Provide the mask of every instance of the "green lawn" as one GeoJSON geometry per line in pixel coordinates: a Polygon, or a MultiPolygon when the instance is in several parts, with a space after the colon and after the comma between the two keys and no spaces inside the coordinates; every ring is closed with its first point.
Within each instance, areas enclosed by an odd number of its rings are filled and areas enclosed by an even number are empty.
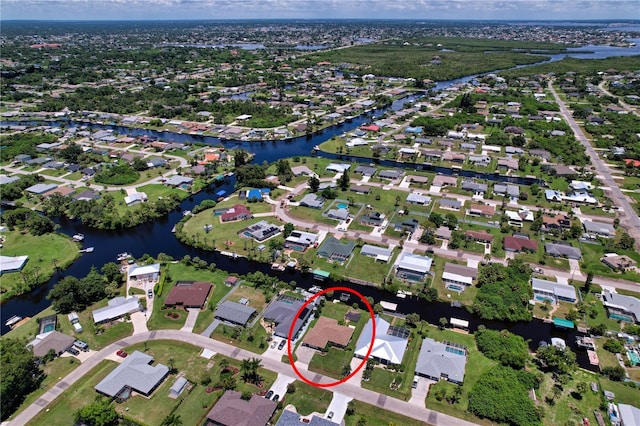
{"type": "Polygon", "coordinates": [[[387,411],[374,405],[369,404],[356,400],[353,401],[354,410],[354,414],[350,416],[345,416],[344,420],[347,426],[357,426],[362,419],[367,426],[387,426],[392,425],[415,426],[422,426],[427,425],[427,423],[408,417],[393,412],[387,411]]]}
{"type": "MultiPolygon", "coordinates": [[[[580,248],[582,252],[583,258],[580,265],[582,272],[586,274],[590,272],[595,275],[625,279],[636,282],[640,282],[640,274],[633,272],[623,272],[625,273],[616,272],[607,266],[600,260],[604,255],[607,250],[602,246],[598,244],[581,244],[580,248]]],[[[628,256],[640,263],[640,254],[630,250],[616,250],[615,252],[619,254],[628,256]]]]}
{"type": "Polygon", "coordinates": [[[353,356],[353,351],[345,350],[333,347],[330,347],[327,353],[315,353],[309,364],[309,370],[337,379],[342,379],[342,373],[344,368],[349,365],[353,356]]]}
{"type": "MultiPolygon", "coordinates": [[[[446,263],[455,263],[452,260],[436,256],[433,263],[434,273],[431,286],[437,289],[439,299],[446,300],[460,301],[463,305],[471,305],[478,291],[477,287],[473,286],[466,287],[464,291],[460,293],[445,288],[445,284],[442,279],[442,274],[446,263]]],[[[458,263],[465,265],[467,263],[458,261],[458,263]]]]}
{"type": "Polygon", "coordinates": [[[291,404],[295,406],[298,413],[305,416],[311,414],[312,412],[325,413],[333,397],[332,392],[325,389],[315,387],[299,380],[297,380],[293,383],[295,387],[295,392],[286,394],[286,404],[291,404]]]}
{"type": "Polygon", "coordinates": [[[4,239],[2,250],[2,256],[20,256],[25,255],[29,256],[21,272],[15,272],[3,274],[0,280],[0,299],[3,301],[16,295],[23,293],[38,284],[47,282],[54,274],[56,265],[63,270],[69,266],[80,255],[78,252],[79,246],[68,237],[57,233],[50,233],[39,236],[34,236],[29,233],[23,233],[17,230],[3,232],[4,239]]]}
{"type": "Polygon", "coordinates": [[[212,334],[211,338],[221,341],[246,350],[260,354],[266,351],[268,334],[264,327],[258,322],[251,328],[236,328],[222,324],[217,327],[212,334]],[[234,334],[234,330],[238,330],[239,334],[234,334]]]}
{"type": "Polygon", "coordinates": [[[360,255],[360,248],[356,247],[352,256],[345,269],[345,275],[361,279],[365,279],[378,284],[382,284],[383,278],[387,276],[392,267],[397,256],[400,251],[399,249],[395,249],[389,261],[385,262],[376,261],[376,259],[366,256],[360,255]]]}

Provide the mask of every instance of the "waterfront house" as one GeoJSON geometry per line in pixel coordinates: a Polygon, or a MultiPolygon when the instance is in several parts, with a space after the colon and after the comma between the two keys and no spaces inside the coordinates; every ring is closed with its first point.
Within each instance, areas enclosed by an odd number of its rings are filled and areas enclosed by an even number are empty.
{"type": "Polygon", "coordinates": [[[442,279],[445,284],[445,287],[458,291],[464,290],[464,286],[471,286],[478,275],[478,270],[475,268],[446,262],[442,276],[442,279]]]}
{"type": "Polygon", "coordinates": [[[75,338],[55,330],[48,333],[43,337],[40,335],[41,338],[37,338],[28,345],[32,347],[32,351],[35,357],[41,358],[47,355],[51,350],[58,356],[62,355],[66,350],[72,347],[75,340],[75,338]]]}
{"type": "Polygon", "coordinates": [[[422,343],[415,370],[415,374],[435,381],[444,380],[458,384],[462,384],[464,377],[467,358],[467,352],[465,348],[443,342],[438,342],[430,338],[425,338],[422,343]]]}
{"type": "Polygon", "coordinates": [[[464,180],[461,186],[462,191],[463,190],[469,191],[473,193],[474,193],[474,195],[480,196],[484,195],[487,191],[487,185],[474,182],[469,180],[464,180]]]}
{"type": "Polygon", "coordinates": [[[181,306],[185,308],[204,308],[207,299],[213,287],[212,283],[208,282],[204,282],[180,281],[172,288],[165,299],[164,304],[165,306],[170,307],[181,306]]]}
{"type": "Polygon", "coordinates": [[[373,331],[373,321],[375,320],[370,318],[364,327],[356,344],[356,349],[354,355],[359,358],[363,358],[367,355],[370,345],[372,345],[370,357],[375,360],[385,365],[397,364],[401,364],[408,344],[409,330],[405,328],[392,326],[389,322],[378,316],[375,317],[376,331],[374,336],[373,331]]]}
{"type": "Polygon", "coordinates": [[[622,321],[640,323],[640,299],[633,297],[611,292],[605,289],[602,294],[603,305],[606,307],[610,318],[622,321]]]}
{"type": "Polygon", "coordinates": [[[292,249],[299,252],[303,252],[309,247],[317,242],[318,236],[317,234],[301,231],[294,230],[285,240],[284,247],[288,249],[292,249]]]}
{"type": "Polygon", "coordinates": [[[97,324],[118,319],[128,314],[139,311],[141,309],[140,302],[138,297],[131,297],[127,298],[119,296],[108,301],[108,306],[94,310],[92,314],[94,322],[97,324]]]}
{"type": "Polygon", "coordinates": [[[246,326],[246,325],[256,313],[256,310],[250,306],[243,304],[226,300],[217,306],[215,313],[215,318],[225,322],[235,324],[235,325],[246,326]]]}
{"type": "Polygon", "coordinates": [[[227,222],[243,220],[249,219],[253,217],[253,216],[249,209],[245,205],[241,204],[236,204],[221,214],[220,218],[222,222],[227,222]]]}
{"type": "Polygon", "coordinates": [[[302,345],[326,352],[328,346],[334,346],[339,348],[343,348],[347,346],[352,336],[355,329],[344,325],[340,325],[336,319],[321,316],[313,327],[307,333],[302,341],[302,345]]]}
{"type": "Polygon", "coordinates": [[[294,298],[290,296],[283,295],[274,300],[267,308],[263,316],[264,320],[275,325],[274,335],[284,338],[288,337],[290,328],[295,318],[295,324],[293,328],[292,339],[296,339],[301,329],[310,317],[314,307],[313,303],[306,306],[296,319],[296,315],[305,302],[301,299],[294,298]]]}
{"type": "Polygon", "coordinates": [[[402,252],[396,266],[396,277],[410,281],[419,282],[423,281],[429,273],[433,260],[432,258],[406,252],[402,252]]]}
{"type": "Polygon", "coordinates": [[[389,248],[380,247],[366,244],[362,246],[360,254],[364,256],[370,257],[376,259],[376,261],[387,262],[390,260],[393,254],[393,250],[389,248]]]}
{"type": "Polygon", "coordinates": [[[355,241],[347,240],[342,242],[330,235],[319,247],[317,253],[318,256],[332,261],[345,262],[351,255],[355,246],[355,241]]]}
{"type": "Polygon", "coordinates": [[[570,285],[559,283],[537,278],[532,278],[531,281],[532,288],[535,301],[549,300],[555,304],[561,301],[573,303],[577,302],[576,288],[570,285]]]}

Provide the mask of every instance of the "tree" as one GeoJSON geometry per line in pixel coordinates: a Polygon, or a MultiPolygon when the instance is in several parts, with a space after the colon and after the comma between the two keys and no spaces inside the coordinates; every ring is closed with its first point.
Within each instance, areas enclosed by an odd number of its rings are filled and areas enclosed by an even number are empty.
{"type": "Polygon", "coordinates": [[[76,277],[70,276],[66,276],[62,280],[55,284],[46,297],[52,301],[52,306],[57,313],[69,313],[76,309],[80,306],[79,302],[80,296],[79,286],[80,282],[76,277]]]}
{"type": "Polygon", "coordinates": [[[440,329],[444,330],[447,326],[449,322],[446,317],[441,317],[439,320],[440,329]]]}
{"type": "Polygon", "coordinates": [[[136,157],[133,162],[133,168],[137,171],[144,171],[150,168],[147,163],[143,159],[136,157]]]}
{"type": "Polygon", "coordinates": [[[626,371],[622,366],[618,365],[614,367],[609,366],[602,369],[602,373],[606,376],[608,376],[611,380],[616,381],[621,381],[625,379],[626,377],[626,371]]]}
{"type": "Polygon", "coordinates": [[[118,424],[118,415],[114,407],[107,401],[99,397],[92,403],[83,407],[75,413],[75,418],[76,422],[82,422],[87,423],[93,426],[114,426],[118,424]]]}
{"type": "Polygon", "coordinates": [[[285,238],[289,237],[291,233],[294,229],[294,225],[293,224],[288,222],[284,224],[283,233],[284,238],[285,238]]]}
{"type": "Polygon", "coordinates": [[[181,426],[183,423],[180,416],[173,413],[171,413],[164,418],[161,424],[161,426],[181,426]]]}
{"type": "Polygon", "coordinates": [[[0,364],[2,367],[2,374],[0,374],[0,418],[3,420],[7,419],[20,405],[26,396],[38,388],[44,379],[44,375],[37,365],[36,359],[31,351],[26,348],[26,342],[19,339],[3,337],[0,341],[0,364]]]}
{"type": "Polygon", "coordinates": [[[538,359],[544,367],[559,375],[564,374],[569,374],[575,370],[576,364],[576,355],[570,348],[563,348],[553,345],[543,346],[539,347],[536,353],[538,359]]]}
{"type": "Polygon", "coordinates": [[[234,152],[234,165],[237,169],[237,167],[245,165],[248,161],[249,157],[250,157],[248,152],[242,149],[239,149],[234,152]]]}
{"type": "Polygon", "coordinates": [[[350,178],[347,170],[344,170],[342,174],[337,180],[337,184],[343,192],[350,188],[349,187],[350,182],[350,178]]]}
{"type": "Polygon", "coordinates": [[[438,228],[442,226],[445,222],[445,219],[441,214],[433,212],[434,213],[431,213],[429,217],[429,221],[434,224],[435,227],[438,228]]]}
{"type": "Polygon", "coordinates": [[[414,327],[420,322],[420,318],[419,314],[415,313],[410,313],[405,318],[407,325],[411,325],[409,326],[414,327]]]}
{"type": "Polygon", "coordinates": [[[619,248],[626,250],[633,250],[635,243],[635,239],[630,236],[627,232],[622,232],[622,233],[618,242],[616,245],[619,248]]]}
{"type": "Polygon", "coordinates": [[[499,331],[484,328],[475,332],[475,337],[478,348],[483,354],[489,358],[497,361],[506,366],[518,369],[523,368],[529,358],[529,349],[527,344],[521,336],[513,334],[506,330],[499,331]]]}
{"type": "Polygon", "coordinates": [[[447,213],[445,217],[445,226],[449,228],[450,230],[454,230],[458,225],[458,220],[456,216],[452,213],[447,213]]]}
{"type": "Polygon", "coordinates": [[[621,353],[624,351],[624,347],[622,343],[619,341],[615,339],[607,339],[603,345],[603,348],[608,351],[615,354],[616,353],[621,353]]]}
{"type": "Polygon", "coordinates": [[[318,191],[320,183],[320,180],[315,176],[311,176],[308,181],[308,184],[312,193],[314,193],[318,191]]]}

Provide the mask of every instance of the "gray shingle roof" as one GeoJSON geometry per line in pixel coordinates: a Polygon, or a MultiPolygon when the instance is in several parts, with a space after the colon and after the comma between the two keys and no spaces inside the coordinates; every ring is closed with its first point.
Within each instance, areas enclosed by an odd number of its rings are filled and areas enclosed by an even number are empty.
{"type": "Polygon", "coordinates": [[[216,310],[215,317],[224,320],[238,324],[242,324],[243,325],[247,323],[251,317],[256,311],[254,308],[231,301],[226,301],[220,304],[219,304],[216,310]]]}
{"type": "Polygon", "coordinates": [[[241,399],[242,394],[238,391],[226,391],[210,411],[206,417],[210,420],[206,424],[222,425],[229,426],[263,426],[267,424],[277,406],[276,402],[262,397],[258,395],[253,395],[249,401],[241,399]]]}
{"type": "Polygon", "coordinates": [[[162,364],[158,364],[154,366],[149,365],[155,358],[139,351],[135,351],[121,362],[122,363],[117,367],[95,386],[95,390],[112,397],[117,395],[125,386],[145,395],[147,395],[165,378],[169,371],[168,367],[162,364]]]}
{"type": "Polygon", "coordinates": [[[578,260],[581,258],[581,253],[579,249],[568,245],[549,243],[545,244],[545,252],[553,256],[560,256],[578,260]]]}
{"type": "Polygon", "coordinates": [[[453,382],[459,383],[463,382],[467,356],[447,351],[447,345],[436,341],[430,338],[425,338],[423,341],[416,366],[415,373],[428,377],[438,379],[444,374],[453,382]]]}
{"type": "Polygon", "coordinates": [[[309,422],[302,422],[301,415],[295,412],[287,410],[284,410],[278,421],[275,426],[299,426],[303,425],[316,426],[335,426],[339,424],[326,419],[313,414],[309,422]]]}
{"type": "MultiPolygon", "coordinates": [[[[295,299],[284,297],[282,297],[270,304],[264,314],[264,319],[268,321],[274,321],[277,325],[274,334],[281,337],[287,337],[293,319],[298,311],[304,303],[304,301],[299,299],[295,299]]],[[[293,334],[295,336],[311,313],[312,307],[308,305],[296,320],[296,323],[294,327],[293,334]]]]}

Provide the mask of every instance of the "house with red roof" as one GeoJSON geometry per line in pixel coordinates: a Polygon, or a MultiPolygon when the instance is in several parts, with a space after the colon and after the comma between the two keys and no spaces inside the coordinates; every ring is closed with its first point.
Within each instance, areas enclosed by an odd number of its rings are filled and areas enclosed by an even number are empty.
{"type": "Polygon", "coordinates": [[[178,282],[171,290],[167,296],[164,303],[167,306],[181,306],[185,308],[203,308],[213,286],[211,282],[178,282]]]}
{"type": "Polygon", "coordinates": [[[536,252],[538,248],[538,242],[523,236],[505,236],[504,241],[504,250],[511,252],[521,252],[525,251],[536,252]]]}
{"type": "Polygon", "coordinates": [[[631,165],[634,167],[640,167],[640,160],[630,159],[624,159],[625,165],[631,165]]]}
{"type": "Polygon", "coordinates": [[[375,125],[373,124],[369,124],[371,125],[366,125],[360,126],[360,129],[365,131],[378,132],[380,131],[380,126],[375,125]]]}
{"type": "Polygon", "coordinates": [[[222,222],[226,222],[244,220],[254,217],[247,207],[241,204],[236,204],[225,212],[220,216],[222,222]]]}

